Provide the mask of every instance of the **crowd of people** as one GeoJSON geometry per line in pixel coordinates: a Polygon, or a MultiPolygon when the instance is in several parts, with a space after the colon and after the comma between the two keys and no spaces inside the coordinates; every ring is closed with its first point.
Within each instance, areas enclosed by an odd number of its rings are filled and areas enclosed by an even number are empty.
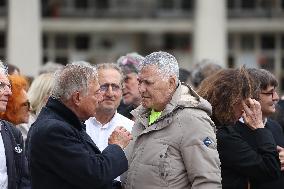
{"type": "Polygon", "coordinates": [[[190,71],[180,68],[177,60],[172,54],[160,51],[151,53],[144,57],[136,53],[130,53],[120,57],[116,62],[95,65],[82,61],[73,62],[64,66],[48,62],[33,81],[22,75],[17,67],[0,63],[0,189],[80,189],[156,189],[160,188],[181,189],[189,188],[194,189],[284,189],[284,162],[283,101],[277,92],[278,82],[275,76],[267,70],[256,68],[223,68],[213,61],[207,59],[197,63],[190,71]]]}

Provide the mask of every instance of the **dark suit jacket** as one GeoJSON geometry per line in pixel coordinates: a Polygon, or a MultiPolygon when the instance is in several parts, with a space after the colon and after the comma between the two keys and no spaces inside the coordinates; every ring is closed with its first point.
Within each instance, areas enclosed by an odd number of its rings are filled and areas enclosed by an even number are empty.
{"type": "Polygon", "coordinates": [[[236,126],[224,126],[218,128],[217,133],[217,147],[219,154],[221,163],[222,183],[222,189],[247,189],[249,179],[256,179],[265,181],[270,180],[276,179],[280,177],[280,165],[278,153],[276,149],[276,144],[272,134],[269,130],[265,128],[261,129],[257,129],[253,131],[249,134],[250,137],[255,139],[255,149],[245,140],[246,137],[239,133],[236,126]]]}
{"type": "Polygon", "coordinates": [[[100,189],[107,189],[111,188],[113,179],[120,175],[128,169],[128,162],[122,149],[117,145],[110,145],[101,153],[91,139],[86,133],[81,123],[73,112],[56,99],[49,98],[46,107],[44,107],[29,132],[27,141],[28,147],[28,157],[30,165],[32,185],[33,189],[100,189]]]}
{"type": "MultiPolygon", "coordinates": [[[[251,181],[251,189],[283,189],[284,187],[284,173],[282,170],[280,177],[275,179],[268,179],[270,180],[252,178],[251,181]]],[[[243,123],[241,122],[237,122],[236,127],[236,129],[247,143],[256,151],[260,150],[259,149],[258,147],[259,139],[255,137],[252,130],[243,123]]],[[[283,133],[282,128],[278,123],[270,119],[269,118],[265,125],[266,130],[267,129],[271,132],[276,143],[276,145],[278,145],[284,148],[284,137],[283,133]]]]}
{"type": "Polygon", "coordinates": [[[6,121],[0,120],[1,134],[3,141],[5,150],[8,179],[8,189],[17,189],[30,188],[30,182],[29,178],[27,162],[26,158],[24,154],[23,138],[20,131],[14,126],[10,123],[6,121]],[[14,149],[17,147],[17,150],[14,149]]]}

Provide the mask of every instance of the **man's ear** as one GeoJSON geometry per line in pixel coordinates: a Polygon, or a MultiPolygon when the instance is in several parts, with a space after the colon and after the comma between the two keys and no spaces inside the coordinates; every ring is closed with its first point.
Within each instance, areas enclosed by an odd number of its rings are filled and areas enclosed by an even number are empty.
{"type": "Polygon", "coordinates": [[[73,102],[75,105],[79,105],[81,100],[81,97],[79,92],[77,91],[75,92],[71,95],[71,98],[73,102]]]}
{"type": "Polygon", "coordinates": [[[177,78],[174,76],[170,76],[169,81],[169,88],[172,92],[173,91],[176,89],[177,85],[176,82],[177,84],[177,78]]]}

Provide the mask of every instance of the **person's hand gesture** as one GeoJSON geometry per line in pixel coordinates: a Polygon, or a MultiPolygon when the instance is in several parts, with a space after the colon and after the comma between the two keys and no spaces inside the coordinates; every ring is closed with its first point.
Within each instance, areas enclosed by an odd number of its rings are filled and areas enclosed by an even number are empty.
{"type": "Polygon", "coordinates": [[[260,103],[254,99],[248,98],[248,99],[242,102],[242,103],[244,110],[242,116],[244,120],[244,121],[248,127],[249,127],[253,130],[260,128],[264,128],[264,124],[263,124],[261,107],[260,103]]]}
{"type": "Polygon", "coordinates": [[[277,150],[279,154],[279,157],[281,165],[281,171],[283,171],[284,169],[284,148],[283,148],[279,146],[277,146],[277,150]]]}
{"type": "Polygon", "coordinates": [[[124,127],[120,126],[118,128],[117,126],[110,136],[108,140],[108,143],[111,144],[116,144],[118,145],[123,149],[127,146],[130,141],[131,139],[132,141],[132,136],[124,127]]]}

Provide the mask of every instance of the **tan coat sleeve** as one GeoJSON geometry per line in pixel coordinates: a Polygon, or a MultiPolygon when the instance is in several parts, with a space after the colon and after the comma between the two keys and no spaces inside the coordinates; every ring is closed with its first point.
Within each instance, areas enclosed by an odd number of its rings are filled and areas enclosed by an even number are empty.
{"type": "Polygon", "coordinates": [[[184,129],[181,144],[181,150],[183,161],[185,165],[188,175],[189,180],[192,184],[192,189],[209,189],[222,188],[221,183],[221,172],[219,156],[217,149],[216,136],[214,130],[214,125],[210,118],[206,114],[199,111],[196,114],[196,111],[190,111],[191,116],[183,116],[182,127],[184,129]]]}

